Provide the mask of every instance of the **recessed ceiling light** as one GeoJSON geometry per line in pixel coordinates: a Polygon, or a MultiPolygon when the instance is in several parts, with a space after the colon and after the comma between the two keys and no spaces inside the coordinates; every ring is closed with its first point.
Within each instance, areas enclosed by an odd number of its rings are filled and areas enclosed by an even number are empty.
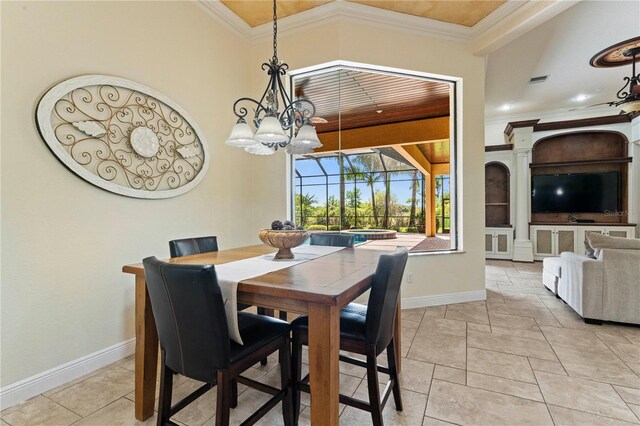
{"type": "Polygon", "coordinates": [[[503,111],[507,111],[511,109],[511,105],[507,104],[503,104],[505,105],[502,105],[499,109],[503,111]]]}
{"type": "Polygon", "coordinates": [[[582,102],[588,99],[589,97],[588,95],[584,94],[579,94],[572,99],[577,102],[582,102]]]}

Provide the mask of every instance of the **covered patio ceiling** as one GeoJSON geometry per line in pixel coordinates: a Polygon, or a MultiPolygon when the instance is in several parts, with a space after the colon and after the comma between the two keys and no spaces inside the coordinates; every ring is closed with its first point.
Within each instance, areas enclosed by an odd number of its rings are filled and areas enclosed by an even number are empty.
{"type": "Polygon", "coordinates": [[[437,117],[448,117],[450,105],[449,100],[451,88],[449,83],[408,76],[392,75],[381,73],[348,69],[336,69],[318,74],[294,79],[295,95],[311,100],[316,105],[316,116],[326,120],[326,123],[315,123],[318,134],[387,124],[413,121],[437,117]]]}

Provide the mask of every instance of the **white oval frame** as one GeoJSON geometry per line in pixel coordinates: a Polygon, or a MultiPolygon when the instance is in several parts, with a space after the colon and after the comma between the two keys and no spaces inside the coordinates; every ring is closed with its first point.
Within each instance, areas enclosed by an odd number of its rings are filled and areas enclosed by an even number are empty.
{"type": "Polygon", "coordinates": [[[192,118],[178,105],[162,94],[144,85],[122,78],[104,75],[84,75],[65,80],[48,90],[38,103],[36,113],[36,123],[41,136],[49,148],[59,160],[72,172],[93,185],[105,190],[124,196],[146,199],[158,199],[169,198],[181,195],[189,191],[198,185],[207,173],[210,161],[207,142],[202,131],[192,118]],[[75,161],[63,147],[56,137],[51,122],[51,115],[56,102],[70,92],[78,88],[96,85],[110,85],[137,91],[153,97],[162,102],[180,114],[191,127],[200,141],[204,157],[202,168],[192,181],[178,188],[168,190],[150,191],[121,186],[105,180],[90,172],[75,161]]]}

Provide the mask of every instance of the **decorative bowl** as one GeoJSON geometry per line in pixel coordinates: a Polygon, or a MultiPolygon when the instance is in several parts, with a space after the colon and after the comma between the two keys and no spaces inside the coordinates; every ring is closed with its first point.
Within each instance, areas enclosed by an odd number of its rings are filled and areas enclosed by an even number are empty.
{"type": "Polygon", "coordinates": [[[275,256],[276,260],[294,259],[294,255],[290,249],[301,245],[309,236],[311,232],[304,230],[278,230],[264,229],[259,232],[259,237],[264,244],[279,249],[275,256]]]}

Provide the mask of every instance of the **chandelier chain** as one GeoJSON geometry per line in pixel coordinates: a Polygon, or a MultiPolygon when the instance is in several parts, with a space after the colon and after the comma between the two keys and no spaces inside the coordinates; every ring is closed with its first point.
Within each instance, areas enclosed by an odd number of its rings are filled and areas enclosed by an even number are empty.
{"type": "Polygon", "coordinates": [[[275,60],[277,60],[277,29],[278,31],[277,22],[277,4],[276,0],[274,0],[273,11],[273,53],[274,51],[273,58],[275,60]]]}

